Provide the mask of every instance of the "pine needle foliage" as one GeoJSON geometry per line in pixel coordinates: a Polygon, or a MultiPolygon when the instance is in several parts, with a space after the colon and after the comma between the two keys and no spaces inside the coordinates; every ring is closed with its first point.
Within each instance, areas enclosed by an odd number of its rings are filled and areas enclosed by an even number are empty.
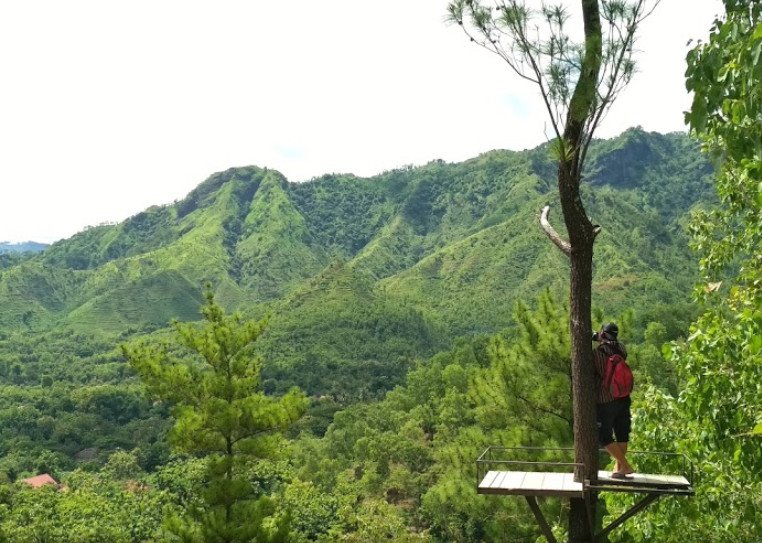
{"type": "Polygon", "coordinates": [[[514,314],[516,325],[515,331],[508,337],[496,336],[489,346],[491,365],[475,382],[473,388],[481,422],[484,426],[502,428],[519,427],[531,429],[528,435],[536,446],[550,443],[569,446],[572,440],[571,375],[571,356],[568,332],[568,308],[556,302],[550,291],[546,290],[539,296],[537,309],[532,310],[523,302],[517,302],[514,314]]]}
{"type": "Polygon", "coordinates": [[[277,456],[280,442],[278,432],[285,429],[303,414],[307,400],[297,388],[279,398],[267,397],[260,389],[261,361],[252,354],[252,348],[264,329],[266,321],[244,321],[239,314],[227,315],[215,302],[211,288],[206,289],[202,323],[174,323],[174,344],[160,346],[152,345],[123,346],[123,352],[152,396],[171,405],[174,424],[169,438],[178,452],[206,458],[206,483],[201,506],[188,508],[186,516],[169,518],[165,526],[183,542],[223,543],[285,540],[287,529],[284,523],[268,528],[266,520],[275,510],[269,498],[259,495],[247,475],[256,459],[277,456]]]}
{"type": "Polygon", "coordinates": [[[571,11],[561,3],[542,3],[538,10],[525,0],[498,0],[492,6],[478,0],[453,0],[448,7],[448,20],[462,27],[470,41],[501,58],[519,77],[538,86],[548,113],[555,140],[554,151],[563,160],[572,161],[573,155],[577,155],[577,175],[581,174],[586,152],[596,129],[621,91],[628,85],[636,70],[634,58],[636,33],[640,23],[651,14],[660,0],[649,3],[645,0],[628,1],[620,0],[604,0],[600,2],[601,31],[596,45],[591,47],[569,32],[571,11]],[[565,123],[571,118],[581,118],[579,109],[583,93],[592,105],[589,115],[584,115],[582,147],[575,147],[563,137],[565,123]],[[583,79],[580,72],[592,53],[597,57],[595,61],[600,67],[595,80],[583,85],[575,98],[575,89],[583,79]]]}

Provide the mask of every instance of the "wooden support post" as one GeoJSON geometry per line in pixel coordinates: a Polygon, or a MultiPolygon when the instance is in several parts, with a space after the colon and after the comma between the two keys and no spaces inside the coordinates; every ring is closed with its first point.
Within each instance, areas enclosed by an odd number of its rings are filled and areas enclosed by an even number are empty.
{"type": "Polygon", "coordinates": [[[659,494],[649,493],[642,500],[626,511],[619,517],[608,525],[608,526],[595,535],[595,539],[598,540],[608,534],[627,520],[646,508],[652,503],[662,496],[659,494]]]}
{"type": "Polygon", "coordinates": [[[550,527],[540,509],[535,496],[526,495],[525,497],[544,535],[547,539],[549,543],[558,543],[554,536],[550,527]]]}
{"type": "MultiPolygon", "coordinates": [[[[597,513],[595,505],[597,503],[598,493],[587,490],[584,493],[585,507],[591,535],[595,533],[597,527],[596,525],[597,513]]],[[[589,485],[589,481],[585,480],[585,486],[589,485]]]]}

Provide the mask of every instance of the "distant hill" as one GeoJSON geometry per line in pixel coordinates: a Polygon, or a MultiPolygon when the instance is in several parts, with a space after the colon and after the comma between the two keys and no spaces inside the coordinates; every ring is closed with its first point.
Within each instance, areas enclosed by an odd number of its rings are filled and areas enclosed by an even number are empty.
{"type": "MultiPolygon", "coordinates": [[[[171,319],[198,320],[203,285],[209,281],[222,305],[257,316],[272,315],[260,348],[268,361],[268,387],[275,390],[294,381],[312,393],[342,394],[335,383],[371,391],[389,387],[412,359],[444,349],[459,335],[491,332],[509,325],[516,300],[531,299],[545,287],[565,295],[568,267],[562,255],[544,238],[537,225],[537,213],[546,202],[553,206],[557,230],[564,231],[555,189],[555,165],[546,145],[524,152],[492,151],[462,163],[435,161],[421,167],[392,170],[370,178],[331,174],[300,184],[290,183],[277,171],[251,166],[214,174],[178,203],[150,208],[118,224],[93,227],[52,245],[36,256],[0,270],[0,327],[30,333],[58,330],[123,337],[164,327],[171,319]]],[[[596,245],[593,303],[612,316],[631,310],[635,316],[633,327],[642,331],[649,319],[688,299],[695,268],[682,227],[692,206],[711,198],[711,167],[685,134],[663,135],[632,129],[613,139],[593,142],[583,195],[590,216],[604,227],[596,245]]]]}
{"type": "Polygon", "coordinates": [[[31,241],[27,241],[25,242],[18,242],[14,243],[10,242],[0,242],[0,254],[17,253],[29,253],[27,252],[36,253],[42,251],[50,245],[31,241]]]}

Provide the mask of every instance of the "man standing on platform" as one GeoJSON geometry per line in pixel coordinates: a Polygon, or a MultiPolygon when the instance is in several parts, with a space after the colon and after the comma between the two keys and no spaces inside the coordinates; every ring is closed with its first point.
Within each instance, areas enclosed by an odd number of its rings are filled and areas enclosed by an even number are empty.
{"type": "Polygon", "coordinates": [[[631,405],[630,392],[632,388],[632,373],[626,363],[627,354],[624,345],[618,342],[618,326],[614,323],[607,323],[602,327],[601,331],[593,334],[593,340],[599,342],[594,351],[594,362],[596,374],[599,384],[596,410],[599,442],[616,461],[612,477],[622,479],[635,472],[626,457],[631,426],[631,405]]]}

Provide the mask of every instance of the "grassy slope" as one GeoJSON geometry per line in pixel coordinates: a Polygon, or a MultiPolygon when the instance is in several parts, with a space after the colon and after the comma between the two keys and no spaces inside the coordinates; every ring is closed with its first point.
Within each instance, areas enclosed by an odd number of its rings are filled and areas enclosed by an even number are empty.
{"type": "Polygon", "coordinates": [[[295,207],[286,191],[287,185],[285,179],[276,172],[269,172],[265,176],[251,203],[242,225],[240,238],[235,247],[235,257],[240,268],[239,277],[242,289],[248,290],[254,300],[269,300],[281,297],[296,285],[320,271],[327,263],[327,257],[321,247],[315,245],[304,218],[295,207]]]}

